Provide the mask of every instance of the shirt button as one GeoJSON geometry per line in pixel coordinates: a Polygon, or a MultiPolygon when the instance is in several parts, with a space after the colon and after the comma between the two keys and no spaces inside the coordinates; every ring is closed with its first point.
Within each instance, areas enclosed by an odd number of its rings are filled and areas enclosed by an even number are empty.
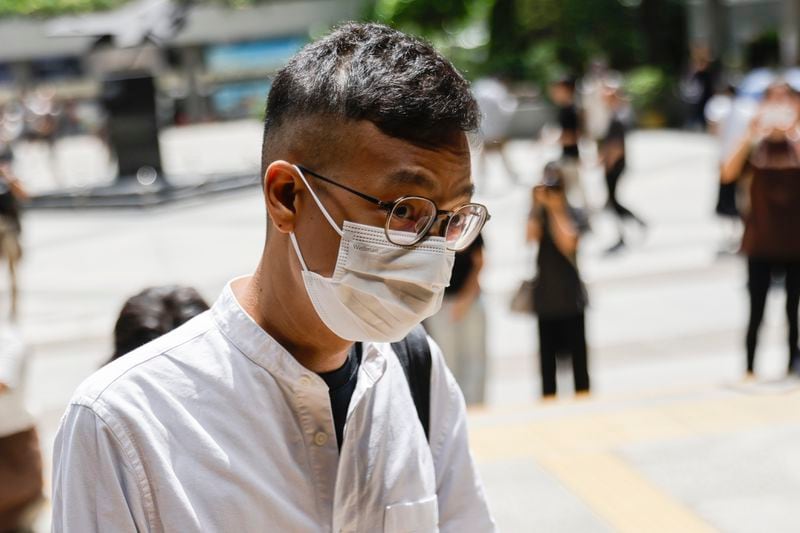
{"type": "Polygon", "coordinates": [[[307,375],[303,375],[299,378],[299,382],[301,386],[307,387],[311,384],[311,380],[309,376],[307,375]]]}
{"type": "Polygon", "coordinates": [[[322,432],[317,432],[314,437],[314,443],[318,446],[322,446],[326,444],[328,440],[328,436],[326,433],[322,432]]]}

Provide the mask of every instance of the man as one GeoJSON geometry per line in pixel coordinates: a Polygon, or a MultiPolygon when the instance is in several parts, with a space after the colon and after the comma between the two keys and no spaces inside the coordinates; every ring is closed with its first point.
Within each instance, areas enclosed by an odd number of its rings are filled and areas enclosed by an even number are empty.
{"type": "Polygon", "coordinates": [[[100,370],[79,388],[65,416],[54,447],[54,531],[436,531],[492,531],[494,527],[468,449],[464,401],[437,348],[432,344],[429,439],[421,425],[404,371],[389,342],[402,340],[421,320],[437,311],[450,276],[454,252],[468,247],[488,217],[485,207],[471,203],[470,158],[465,132],[477,128],[477,107],[462,76],[428,45],[381,25],[349,24],[301,50],[275,78],[268,99],[263,148],[263,187],[269,227],[263,255],[253,275],[231,281],[210,311],[100,370]]]}

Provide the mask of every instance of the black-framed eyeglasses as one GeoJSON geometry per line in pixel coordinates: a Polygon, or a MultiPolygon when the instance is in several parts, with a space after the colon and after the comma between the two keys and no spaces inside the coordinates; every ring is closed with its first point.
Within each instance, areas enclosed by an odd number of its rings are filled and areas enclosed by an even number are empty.
{"type": "Polygon", "coordinates": [[[297,168],[304,173],[347,191],[373,204],[387,212],[384,228],[387,239],[395,245],[406,247],[413,246],[426,238],[438,219],[444,217],[439,236],[444,237],[448,250],[461,251],[467,248],[477,237],[485,224],[491,218],[485,205],[474,203],[467,203],[452,211],[440,210],[433,200],[419,196],[404,196],[393,201],[387,202],[348,187],[298,164],[297,168]]]}

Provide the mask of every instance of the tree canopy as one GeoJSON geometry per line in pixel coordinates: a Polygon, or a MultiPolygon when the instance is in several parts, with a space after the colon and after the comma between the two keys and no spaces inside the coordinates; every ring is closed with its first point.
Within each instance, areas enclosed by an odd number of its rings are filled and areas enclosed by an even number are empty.
{"type": "Polygon", "coordinates": [[[502,74],[512,78],[546,80],[563,73],[583,71],[592,59],[603,58],[612,68],[626,70],[643,65],[654,65],[668,72],[678,72],[686,57],[685,6],[681,0],[377,0],[371,14],[374,18],[425,36],[444,49],[464,68],[476,74],[502,74]]]}
{"type": "Polygon", "coordinates": [[[15,15],[22,16],[34,15],[39,16],[59,15],[63,14],[96,11],[110,9],[124,4],[126,0],[0,0],[0,16],[11,16],[15,15]]]}

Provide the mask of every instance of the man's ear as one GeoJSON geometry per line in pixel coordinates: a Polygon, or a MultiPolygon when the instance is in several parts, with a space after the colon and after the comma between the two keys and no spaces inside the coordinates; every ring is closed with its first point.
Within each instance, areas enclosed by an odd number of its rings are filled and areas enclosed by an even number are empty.
{"type": "Polygon", "coordinates": [[[267,167],[264,177],[264,188],[265,202],[273,225],[282,233],[291,233],[294,229],[296,218],[295,201],[298,191],[303,188],[295,167],[286,161],[279,160],[273,162],[267,167]]]}

